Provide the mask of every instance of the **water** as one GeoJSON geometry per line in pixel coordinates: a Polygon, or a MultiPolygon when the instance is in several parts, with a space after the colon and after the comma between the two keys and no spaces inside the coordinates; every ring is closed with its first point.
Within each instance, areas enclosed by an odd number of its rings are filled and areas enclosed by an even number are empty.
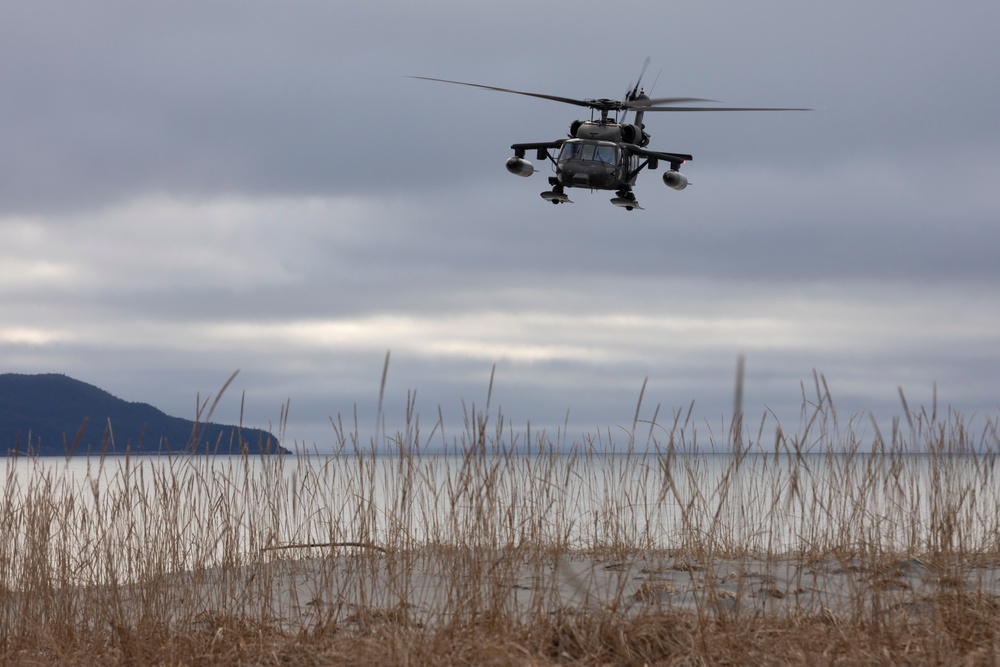
{"type": "Polygon", "coordinates": [[[883,454],[745,454],[632,454],[624,455],[476,455],[223,457],[125,457],[57,459],[9,459],[0,497],[0,576],[9,582],[47,567],[59,581],[97,581],[112,573],[129,579],[185,569],[251,562],[291,546],[352,542],[394,549],[436,544],[498,548],[531,544],[571,549],[692,549],[704,552],[772,554],[849,550],[860,552],[988,551],[997,549],[1000,488],[995,477],[995,455],[988,453],[939,455],[883,454]]]}

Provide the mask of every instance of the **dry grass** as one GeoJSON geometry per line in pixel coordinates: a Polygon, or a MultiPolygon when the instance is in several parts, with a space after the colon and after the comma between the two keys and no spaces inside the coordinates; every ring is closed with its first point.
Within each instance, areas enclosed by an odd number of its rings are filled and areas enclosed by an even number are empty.
{"type": "Polygon", "coordinates": [[[638,418],[617,447],[609,432],[572,445],[539,433],[516,433],[499,413],[469,408],[464,431],[446,443],[439,422],[425,439],[410,401],[402,430],[363,446],[355,430],[333,425],[340,445],[332,456],[121,458],[64,461],[9,459],[0,504],[0,659],[5,664],[147,665],[506,664],[994,664],[1000,661],[1000,511],[1000,487],[993,475],[1000,441],[992,420],[974,435],[961,415],[911,412],[886,435],[867,421],[842,424],[819,380],[816,400],[805,402],[799,433],[764,436],[766,420],[752,434],[739,415],[720,437],[699,432],[683,410],[666,420],[638,418]]]}

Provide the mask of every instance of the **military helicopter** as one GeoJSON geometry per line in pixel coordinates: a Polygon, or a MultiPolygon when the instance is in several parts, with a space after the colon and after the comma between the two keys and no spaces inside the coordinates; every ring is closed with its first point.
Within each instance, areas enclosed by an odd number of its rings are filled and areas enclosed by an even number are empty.
{"type": "Polygon", "coordinates": [[[591,109],[591,119],[573,121],[567,138],[544,142],[511,144],[514,155],[506,160],[506,169],[516,176],[529,177],[535,172],[534,165],[525,158],[527,151],[535,151],[537,161],[550,160],[556,173],[548,179],[551,189],[540,193],[542,198],[554,204],[572,203],[565,191],[569,188],[616,191],[611,203],[627,210],[641,209],[632,190],[639,173],[646,168],[656,170],[662,160],[670,166],[662,177],[664,184],[675,190],[683,190],[690,184],[686,176],[680,172],[680,166],[694,158],[688,154],[647,150],[651,135],[645,130],[644,117],[645,112],[746,111],[809,111],[802,108],[772,108],[693,106],[669,106],[695,102],[716,102],[708,99],[684,97],[650,98],[641,86],[641,80],[650,62],[647,56],[636,84],[630,85],[623,100],[602,98],[585,100],[415,75],[410,78],[460,85],[545,99],[591,109]],[[629,110],[635,114],[632,123],[626,122],[629,110]]]}

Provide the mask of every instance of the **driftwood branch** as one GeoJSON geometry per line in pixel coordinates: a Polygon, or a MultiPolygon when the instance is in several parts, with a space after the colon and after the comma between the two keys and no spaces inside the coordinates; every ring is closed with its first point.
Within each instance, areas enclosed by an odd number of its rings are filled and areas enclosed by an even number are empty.
{"type": "Polygon", "coordinates": [[[262,548],[261,552],[267,551],[284,550],[300,548],[324,548],[347,547],[354,547],[372,549],[383,553],[387,553],[386,549],[370,543],[364,542],[344,541],[346,542],[308,543],[298,543],[283,545],[270,546],[262,548]]]}

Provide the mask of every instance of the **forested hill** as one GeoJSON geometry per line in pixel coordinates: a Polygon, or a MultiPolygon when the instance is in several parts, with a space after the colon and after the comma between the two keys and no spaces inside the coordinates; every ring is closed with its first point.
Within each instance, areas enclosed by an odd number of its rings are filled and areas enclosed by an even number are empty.
{"type": "Polygon", "coordinates": [[[193,452],[210,454],[269,453],[288,453],[273,435],[263,430],[208,423],[195,425],[195,421],[169,416],[149,404],[122,400],[97,387],[60,374],[25,375],[21,374],[0,374],[0,454],[67,455],[139,453],[145,454],[193,452]]]}

